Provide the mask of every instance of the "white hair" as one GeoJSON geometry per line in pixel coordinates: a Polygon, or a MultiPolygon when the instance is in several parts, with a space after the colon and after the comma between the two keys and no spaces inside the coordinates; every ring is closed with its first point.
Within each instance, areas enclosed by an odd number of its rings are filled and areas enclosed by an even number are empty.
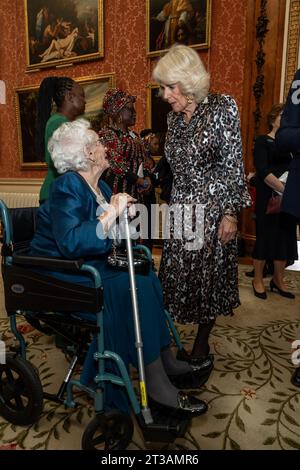
{"type": "Polygon", "coordinates": [[[182,93],[189,97],[193,97],[196,102],[199,103],[208,95],[210,84],[210,76],[196,51],[190,47],[183,45],[173,45],[170,49],[158,62],[153,71],[152,77],[157,83],[166,85],[178,83],[180,89],[182,93]]]}
{"type": "Polygon", "coordinates": [[[59,173],[64,173],[68,171],[72,171],[87,170],[90,165],[87,159],[87,149],[93,141],[92,133],[86,131],[91,128],[89,121],[82,119],[78,119],[71,122],[67,122],[63,124],[57,129],[54,132],[48,143],[48,149],[55,167],[59,173]]]}

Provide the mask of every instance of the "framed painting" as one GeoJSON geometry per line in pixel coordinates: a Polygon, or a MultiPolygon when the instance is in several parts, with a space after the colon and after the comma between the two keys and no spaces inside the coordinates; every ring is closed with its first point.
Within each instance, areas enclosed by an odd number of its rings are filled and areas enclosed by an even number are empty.
{"type": "Polygon", "coordinates": [[[152,129],[154,133],[159,132],[167,132],[167,114],[171,111],[171,107],[169,103],[163,100],[159,95],[159,86],[156,84],[150,84],[147,88],[147,127],[152,129]]]}
{"type": "Polygon", "coordinates": [[[159,146],[159,150],[157,158],[155,160],[159,159],[163,153],[164,145],[165,138],[167,130],[167,115],[171,110],[171,106],[159,96],[159,86],[156,84],[152,84],[147,87],[147,127],[151,129],[158,136],[160,145],[159,146]]]}
{"type": "Polygon", "coordinates": [[[211,15],[211,0],[146,0],[147,8],[147,56],[156,56],[169,48],[175,43],[183,44],[200,49],[207,49],[210,45],[211,15]]]}
{"type": "Polygon", "coordinates": [[[80,61],[97,59],[104,56],[103,10],[103,0],[24,0],[25,15],[27,71],[33,71],[41,68],[57,66],[63,66],[80,61]]]}
{"type": "MultiPolygon", "coordinates": [[[[18,141],[21,169],[42,169],[46,168],[46,163],[39,161],[36,154],[35,147],[35,130],[36,116],[38,92],[39,86],[33,86],[29,87],[16,89],[16,115],[18,134],[18,141]]],[[[102,104],[104,95],[107,89],[115,86],[115,74],[107,74],[90,77],[83,77],[74,80],[83,86],[86,100],[85,114],[82,116],[90,121],[92,126],[96,131],[108,123],[108,119],[102,111],[102,104]]],[[[52,111],[55,112],[55,106],[52,111]]]]}

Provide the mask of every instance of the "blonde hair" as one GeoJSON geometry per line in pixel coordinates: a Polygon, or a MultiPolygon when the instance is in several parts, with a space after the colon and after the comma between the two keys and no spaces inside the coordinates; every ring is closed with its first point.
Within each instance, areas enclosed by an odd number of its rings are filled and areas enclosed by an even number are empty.
{"type": "Polygon", "coordinates": [[[55,167],[60,174],[71,171],[87,170],[90,165],[86,157],[88,147],[89,147],[93,140],[92,133],[87,132],[90,128],[90,122],[84,119],[79,119],[74,121],[65,123],[55,130],[48,144],[48,149],[55,167]]]}
{"type": "Polygon", "coordinates": [[[179,86],[182,93],[189,97],[192,97],[198,103],[208,96],[210,84],[210,76],[196,51],[190,47],[183,45],[173,45],[170,49],[158,62],[153,71],[152,78],[159,84],[165,84],[165,85],[177,83],[179,86]]]}

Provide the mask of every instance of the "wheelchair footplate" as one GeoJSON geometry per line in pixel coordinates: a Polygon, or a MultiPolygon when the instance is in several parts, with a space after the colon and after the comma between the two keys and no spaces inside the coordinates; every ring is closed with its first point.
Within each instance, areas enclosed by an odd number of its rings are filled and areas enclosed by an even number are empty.
{"type": "Polygon", "coordinates": [[[169,412],[171,410],[158,404],[151,404],[151,413],[154,423],[146,425],[141,414],[136,416],[139,422],[140,428],[143,434],[145,441],[154,442],[172,443],[178,438],[184,437],[189,427],[192,418],[182,414],[181,416],[176,410],[169,412]]]}

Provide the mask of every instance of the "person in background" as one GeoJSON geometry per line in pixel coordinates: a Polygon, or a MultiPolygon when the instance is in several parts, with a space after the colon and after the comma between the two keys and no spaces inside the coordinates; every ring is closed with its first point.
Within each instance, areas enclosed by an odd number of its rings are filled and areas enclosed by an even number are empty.
{"type": "Polygon", "coordinates": [[[147,212],[147,221],[148,219],[147,230],[148,232],[146,236],[143,240],[143,244],[145,244],[152,252],[153,245],[153,241],[152,236],[154,232],[154,225],[155,221],[152,216],[154,214],[153,207],[156,203],[156,196],[155,189],[157,186],[157,182],[153,174],[155,166],[155,161],[153,157],[158,155],[159,149],[159,139],[151,129],[144,129],[140,132],[140,136],[143,140],[145,147],[146,154],[145,155],[144,171],[144,175],[150,178],[151,182],[151,186],[150,190],[145,192],[143,196],[144,204],[146,208],[147,212]]]}
{"type": "Polygon", "coordinates": [[[171,106],[172,110],[168,115],[168,129],[165,146],[165,155],[171,167],[174,178],[170,203],[191,211],[201,206],[204,212],[203,233],[194,235],[193,240],[198,248],[190,248],[190,237],[183,235],[180,240],[174,236],[175,229],[171,222],[170,239],[165,240],[159,276],[162,282],[166,307],[175,321],[185,324],[198,324],[198,330],[190,356],[184,355],[191,363],[201,364],[205,359],[214,360],[209,354],[209,336],[218,315],[232,315],[234,309],[240,305],[238,286],[237,257],[237,219],[241,209],[252,204],[247,188],[244,171],[238,109],[235,102],[230,96],[209,94],[210,78],[197,52],[188,46],[175,45],[158,62],[153,72],[153,79],[160,85],[161,95],[171,106]]]}
{"type": "MultiPolygon", "coordinates": [[[[164,155],[162,155],[158,162],[152,170],[151,178],[152,182],[155,187],[160,187],[161,191],[160,195],[160,199],[168,203],[169,203],[170,199],[173,178],[171,169],[169,164],[164,155]]],[[[146,148],[148,148],[149,152],[153,157],[159,155],[160,141],[158,135],[154,133],[151,129],[146,129],[141,131],[141,135],[146,141],[146,148]]]]}
{"type": "MultiPolygon", "coordinates": [[[[281,120],[281,124],[276,135],[276,143],[281,152],[292,152],[293,159],[289,167],[289,172],[283,195],[282,206],[282,210],[295,217],[300,218],[300,98],[300,69],[298,69],[294,77],[288,96],[281,120]]],[[[300,387],[300,366],[294,370],[291,380],[294,386],[300,387]]]]}
{"type": "Polygon", "coordinates": [[[267,116],[269,130],[269,134],[259,136],[256,140],[254,150],[254,161],[256,169],[256,204],[255,208],[256,220],[256,241],[253,253],[254,276],[253,283],[253,291],[255,296],[261,299],[266,299],[267,297],[263,281],[263,270],[267,260],[273,260],[274,266],[274,273],[270,283],[270,290],[274,290],[284,297],[293,299],[295,296],[287,288],[284,282],[284,271],[287,264],[287,260],[293,260],[297,259],[296,221],[294,217],[284,213],[272,214],[266,214],[267,205],[274,191],[283,193],[285,184],[279,179],[287,170],[291,161],[291,157],[290,153],[278,151],[275,141],[275,137],[280,125],[281,116],[283,108],[283,104],[274,104],[267,116]]]}
{"type": "Polygon", "coordinates": [[[152,156],[160,156],[159,152],[160,144],[158,135],[153,130],[149,128],[144,128],[140,133],[140,137],[142,138],[147,151],[147,156],[150,156],[152,159],[152,156]]]}
{"type": "Polygon", "coordinates": [[[146,150],[146,154],[145,167],[147,167],[148,171],[152,171],[154,169],[155,165],[155,161],[153,157],[154,156],[158,156],[159,154],[159,149],[160,145],[158,136],[151,130],[153,129],[146,128],[148,129],[143,129],[140,133],[140,137],[143,139],[146,150]]]}
{"type": "MultiPolygon", "coordinates": [[[[256,218],[255,212],[256,200],[256,174],[255,172],[251,172],[247,175],[247,179],[248,187],[251,197],[252,203],[252,212],[251,216],[255,222],[256,218]]],[[[274,272],[274,268],[273,261],[266,260],[266,262],[263,271],[263,278],[267,277],[268,276],[273,276],[274,272]]],[[[254,278],[255,272],[254,268],[250,271],[245,272],[246,277],[254,278]]]]}
{"type": "Polygon", "coordinates": [[[300,82],[300,69],[298,69],[295,75],[287,100],[282,117],[281,124],[277,134],[276,135],[276,143],[281,150],[287,152],[292,152],[293,158],[290,164],[288,177],[283,197],[282,206],[282,210],[299,218],[300,216],[300,90],[299,86],[300,82]]]}
{"type": "Polygon", "coordinates": [[[48,143],[54,131],[64,123],[68,121],[72,121],[84,113],[86,103],[83,88],[72,79],[68,77],[47,77],[40,83],[37,106],[36,139],[36,151],[40,161],[45,161],[47,165],[47,174],[40,190],[40,204],[48,199],[50,186],[52,182],[58,175],[56,168],[55,168],[48,150],[48,143]],[[55,113],[51,115],[53,101],[57,108],[55,113]]]}
{"type": "Polygon", "coordinates": [[[111,126],[106,126],[99,131],[99,137],[105,139],[108,150],[110,161],[110,168],[104,173],[103,178],[112,190],[113,194],[120,192],[125,192],[138,199],[138,202],[143,202],[143,192],[150,189],[151,185],[151,181],[149,177],[144,177],[145,150],[144,143],[140,137],[134,132],[129,129],[136,124],[136,113],[134,105],[137,98],[117,88],[112,88],[107,91],[103,100],[103,112],[110,117],[112,121],[111,126]]]}
{"type": "MultiPolygon", "coordinates": [[[[106,153],[106,149],[99,139],[97,133],[91,130],[89,122],[83,119],[62,124],[54,133],[49,142],[49,150],[53,163],[61,176],[52,183],[48,200],[38,210],[35,234],[30,246],[30,251],[33,256],[43,256],[70,259],[84,258],[87,264],[93,266],[101,275],[103,290],[104,313],[103,317],[105,349],[113,351],[121,356],[127,368],[131,364],[137,367],[137,357],[128,272],[112,269],[107,263],[107,258],[111,250],[114,237],[116,220],[135,200],[127,193],[120,193],[113,195],[106,183],[100,180],[101,175],[109,165],[106,153]]],[[[180,391],[171,383],[170,376],[192,376],[196,381],[200,380],[199,369],[176,359],[170,347],[170,335],[166,322],[160,283],[156,275],[152,270],[146,275],[136,275],[146,381],[149,397],[170,411],[177,411],[191,417],[207,412],[207,403],[180,391]]],[[[119,409],[129,413],[127,396],[123,387],[107,384],[105,398],[105,409],[119,409]]],[[[80,380],[83,385],[90,385],[95,377],[94,354],[97,348],[95,336],[87,353],[80,380]]],[[[93,286],[92,280],[86,275],[48,270],[44,273],[80,285],[93,286]]],[[[113,361],[105,361],[106,369],[116,373],[118,369],[113,361]]],[[[95,322],[95,314],[77,313],[78,316],[95,322]]]]}
{"type": "Polygon", "coordinates": [[[164,201],[168,204],[170,203],[171,194],[173,181],[173,176],[172,171],[167,159],[164,154],[158,162],[156,166],[153,171],[153,175],[155,176],[158,185],[161,189],[160,195],[160,199],[164,201]]]}

